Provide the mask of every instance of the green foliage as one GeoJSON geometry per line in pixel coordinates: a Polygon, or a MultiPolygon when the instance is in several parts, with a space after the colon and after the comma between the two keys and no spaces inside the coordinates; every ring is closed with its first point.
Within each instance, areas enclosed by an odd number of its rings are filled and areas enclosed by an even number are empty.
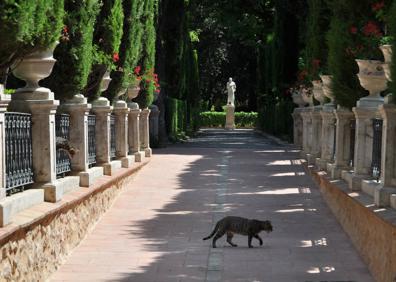
{"type": "MultiPolygon", "coordinates": [[[[142,44],[141,53],[142,51],[141,65],[143,73],[151,73],[154,71],[155,63],[155,51],[156,33],[154,24],[154,15],[156,14],[157,0],[145,0],[143,13],[142,17],[143,33],[142,44]]],[[[154,81],[144,81],[143,79],[140,85],[141,91],[137,98],[135,100],[141,108],[146,108],[153,103],[153,96],[155,88],[153,82],[154,81]]]]}
{"type": "Polygon", "coordinates": [[[56,41],[60,37],[64,11],[63,6],[63,0],[39,0],[35,1],[27,0],[5,0],[0,2],[0,36],[1,40],[0,49],[0,74],[5,74],[8,68],[17,60],[38,49],[52,47],[56,41]]]}
{"type": "Polygon", "coordinates": [[[166,100],[166,117],[167,131],[171,140],[179,140],[178,136],[184,135],[187,129],[186,120],[186,113],[187,107],[185,101],[173,98],[168,97],[166,100]]]}
{"type": "MultiPolygon", "coordinates": [[[[390,10],[388,14],[388,23],[390,35],[392,39],[390,43],[392,44],[392,46],[396,46],[396,1],[393,1],[390,10]]],[[[390,92],[394,95],[396,95],[396,52],[394,51],[392,53],[392,62],[390,67],[391,69],[391,75],[392,81],[390,84],[390,92]]],[[[395,47],[392,47],[393,51],[395,47]]]]}
{"type": "MultiPolygon", "coordinates": [[[[335,0],[334,6],[335,5],[339,4],[338,8],[334,9],[334,13],[331,20],[330,29],[327,35],[327,38],[329,50],[328,58],[329,72],[333,75],[332,84],[332,90],[334,94],[336,103],[347,108],[351,108],[355,106],[357,100],[361,97],[365,95],[365,91],[360,86],[356,73],[358,73],[358,67],[353,56],[347,52],[348,48],[349,47],[354,45],[353,37],[350,32],[350,28],[356,20],[349,15],[357,11],[361,10],[361,4],[355,3],[357,5],[347,5],[341,0],[335,0]]],[[[360,2],[356,0],[354,2],[360,2]]]]}
{"type": "Polygon", "coordinates": [[[108,0],[103,2],[100,12],[95,25],[93,40],[93,63],[92,70],[89,76],[87,85],[84,90],[84,96],[88,97],[90,101],[94,100],[100,96],[101,81],[106,70],[109,71],[114,68],[113,61],[117,61],[114,57],[118,55],[120,45],[123,31],[123,23],[124,15],[122,7],[122,0],[108,0]]]}
{"type": "MultiPolygon", "coordinates": [[[[224,127],[226,120],[226,112],[215,112],[209,111],[200,113],[199,118],[199,125],[202,127],[224,127]]],[[[255,128],[257,124],[258,114],[257,112],[235,112],[235,121],[236,127],[243,128],[255,128]]]]}
{"type": "Polygon", "coordinates": [[[61,100],[70,99],[76,94],[80,93],[86,85],[88,76],[90,72],[92,63],[93,45],[92,45],[95,20],[99,10],[99,5],[98,0],[87,0],[83,1],[77,0],[65,0],[65,9],[66,13],[65,20],[65,25],[67,28],[68,38],[62,40],[55,50],[54,55],[57,61],[51,74],[48,78],[43,81],[43,84],[47,86],[54,91],[56,98],[61,100]]]}

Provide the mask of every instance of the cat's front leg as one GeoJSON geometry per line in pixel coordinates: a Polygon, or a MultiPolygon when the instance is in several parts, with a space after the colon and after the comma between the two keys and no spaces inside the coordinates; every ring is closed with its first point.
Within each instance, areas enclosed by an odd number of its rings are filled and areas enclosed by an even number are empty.
{"type": "Polygon", "coordinates": [[[248,235],[248,246],[249,248],[253,248],[252,243],[251,245],[252,239],[253,236],[252,235],[248,235]]]}

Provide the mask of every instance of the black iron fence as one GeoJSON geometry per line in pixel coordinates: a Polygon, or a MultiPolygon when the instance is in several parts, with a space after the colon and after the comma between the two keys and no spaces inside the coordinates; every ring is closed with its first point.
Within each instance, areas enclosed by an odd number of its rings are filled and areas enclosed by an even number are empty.
{"type": "Polygon", "coordinates": [[[88,115],[88,164],[90,168],[96,164],[96,141],[95,137],[96,125],[96,116],[94,115],[88,115]]]}
{"type": "Polygon", "coordinates": [[[373,139],[372,154],[371,173],[373,177],[377,179],[377,181],[379,180],[381,173],[381,160],[382,140],[382,136],[383,120],[381,119],[373,119],[373,139]]]}
{"type": "Polygon", "coordinates": [[[23,191],[26,186],[33,183],[33,172],[32,149],[31,114],[7,112],[5,115],[5,144],[6,152],[5,150],[6,168],[6,191],[8,195],[19,191],[23,191]]]}
{"type": "Polygon", "coordinates": [[[350,123],[350,149],[349,162],[349,166],[353,167],[354,165],[354,160],[355,142],[356,124],[356,120],[351,120],[350,123]]]}
{"type": "Polygon", "coordinates": [[[332,160],[335,161],[336,157],[336,136],[337,126],[337,122],[338,121],[334,120],[333,125],[333,145],[332,150],[333,148],[332,155],[332,160]]]}
{"type": "Polygon", "coordinates": [[[56,138],[56,171],[57,177],[64,177],[67,173],[71,171],[71,158],[73,152],[69,142],[70,140],[70,115],[66,114],[58,114],[55,116],[56,138]]]}
{"type": "Polygon", "coordinates": [[[115,117],[114,115],[110,115],[110,157],[111,159],[115,159],[116,157],[116,136],[115,121],[115,117]]]}

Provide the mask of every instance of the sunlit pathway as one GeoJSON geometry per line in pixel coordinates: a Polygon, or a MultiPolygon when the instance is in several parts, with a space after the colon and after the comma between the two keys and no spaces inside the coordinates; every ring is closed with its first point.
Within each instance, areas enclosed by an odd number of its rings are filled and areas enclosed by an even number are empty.
{"type": "Polygon", "coordinates": [[[304,281],[351,281],[360,282],[373,281],[368,271],[346,235],[323,201],[318,189],[295,159],[299,156],[292,148],[274,144],[270,140],[257,136],[251,131],[238,130],[230,132],[212,130],[203,132],[199,138],[188,143],[156,151],[150,164],[137,174],[136,178],[117,200],[114,205],[104,216],[92,232],[72,254],[68,260],[53,277],[50,281],[132,281],[136,282],[219,281],[264,281],[275,282],[304,281]],[[268,235],[263,232],[264,245],[260,248],[257,241],[253,241],[255,248],[247,249],[247,237],[235,235],[234,240],[239,246],[235,248],[229,247],[224,238],[218,240],[218,249],[212,249],[209,241],[202,241],[203,237],[209,234],[216,220],[226,215],[236,215],[252,218],[272,220],[274,231],[268,235]]]}

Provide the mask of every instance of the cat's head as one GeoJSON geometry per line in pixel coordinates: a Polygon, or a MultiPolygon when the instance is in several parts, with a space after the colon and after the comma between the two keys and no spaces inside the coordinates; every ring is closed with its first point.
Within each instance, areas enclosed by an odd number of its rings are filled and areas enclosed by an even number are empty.
{"type": "Polygon", "coordinates": [[[264,221],[261,222],[262,226],[262,230],[266,231],[268,233],[273,231],[273,228],[271,222],[268,220],[264,221]]]}

